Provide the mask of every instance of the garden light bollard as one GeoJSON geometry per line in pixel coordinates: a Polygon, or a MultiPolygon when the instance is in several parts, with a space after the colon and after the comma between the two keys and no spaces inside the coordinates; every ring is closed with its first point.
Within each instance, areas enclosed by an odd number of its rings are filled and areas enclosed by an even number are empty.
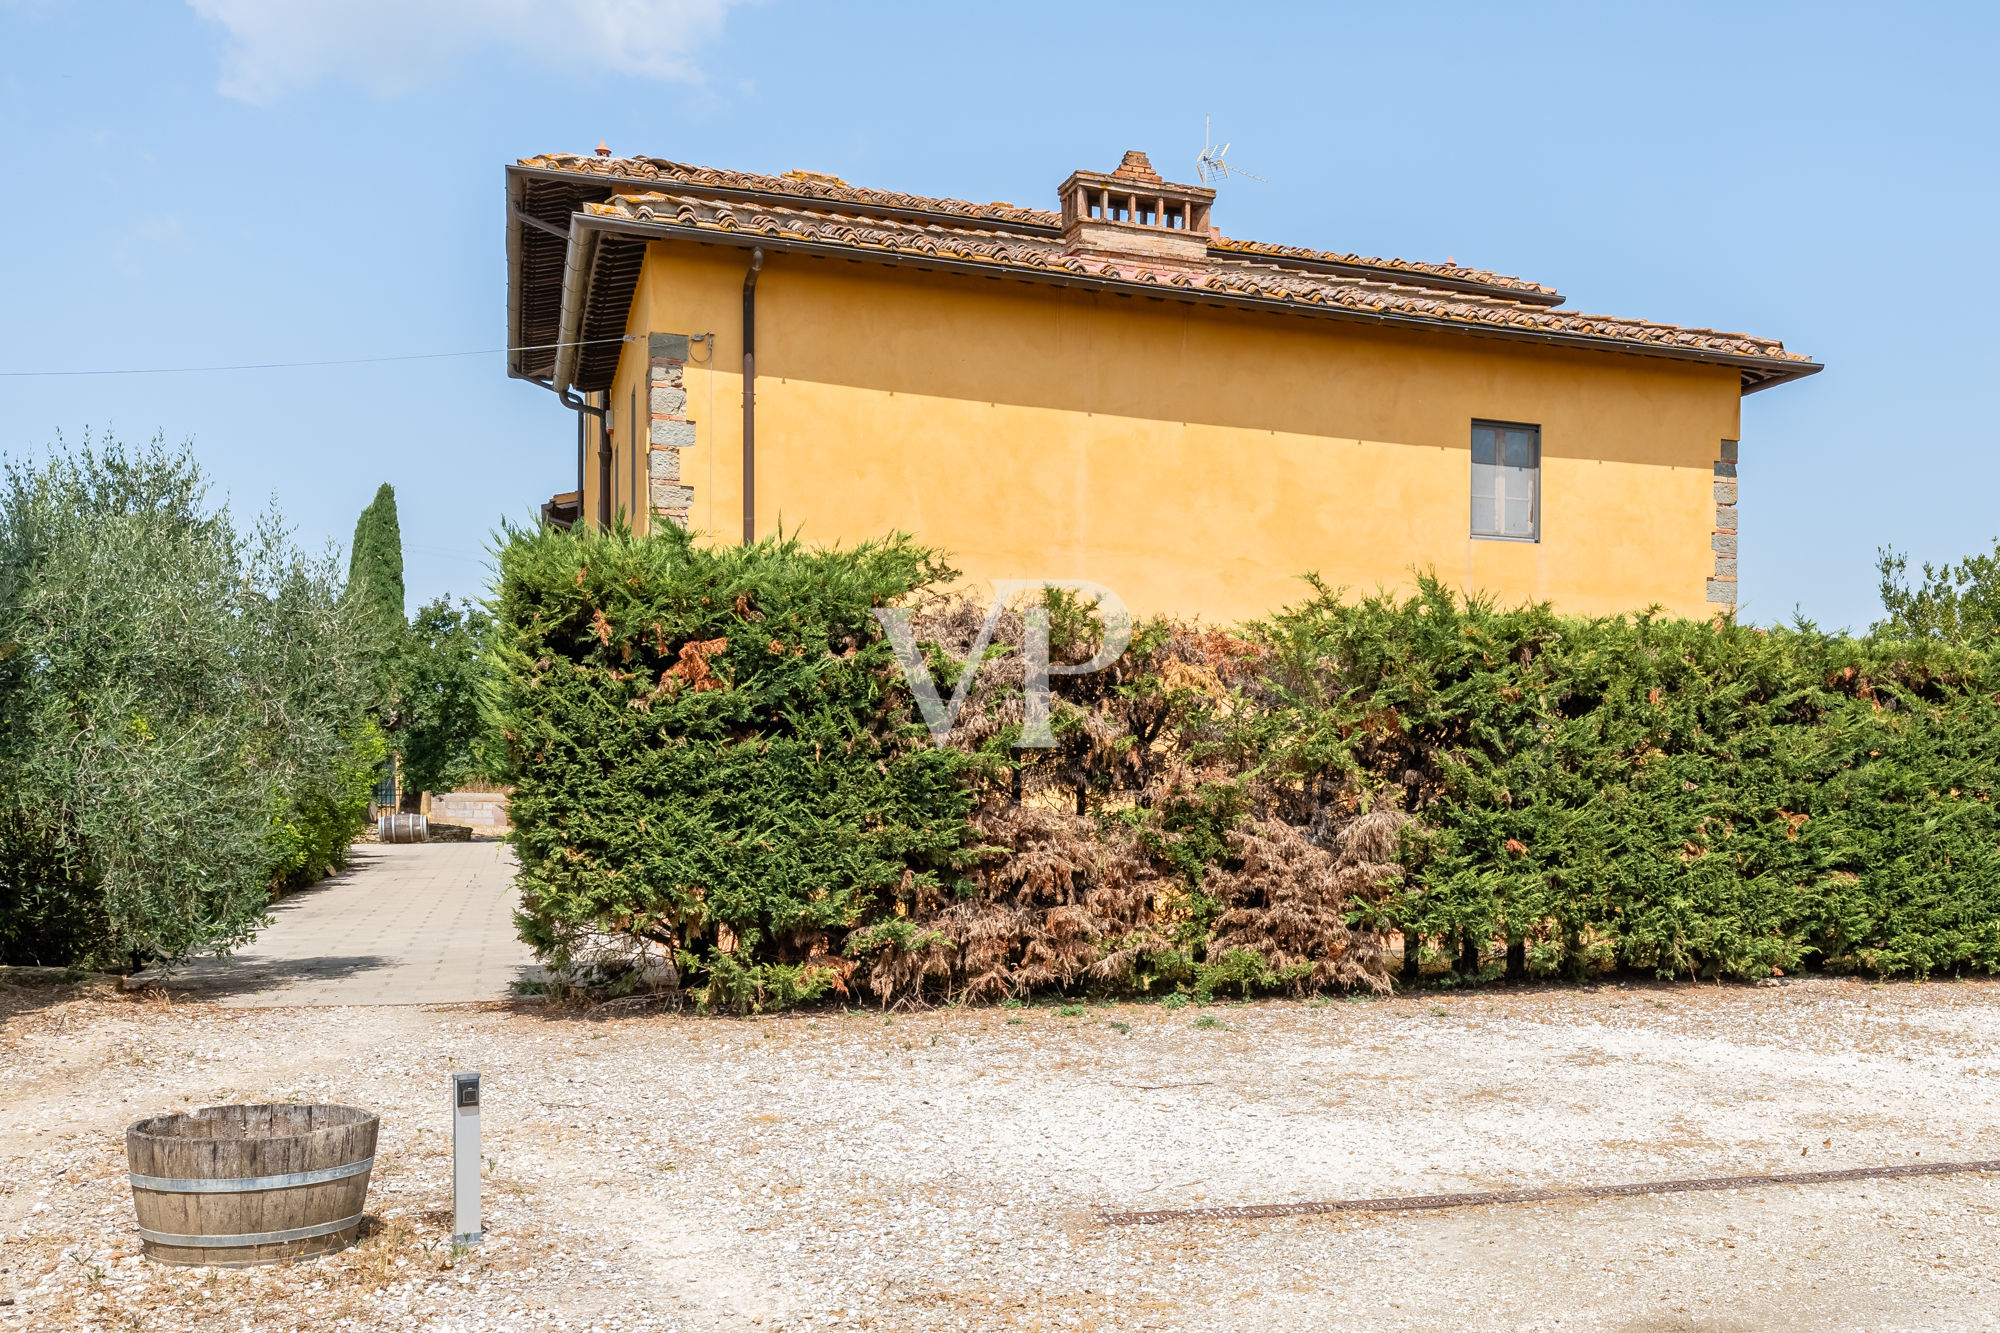
{"type": "Polygon", "coordinates": [[[483,1241],[480,1207],[480,1075],[476,1070],[452,1074],[454,1244],[470,1245],[483,1241]]]}

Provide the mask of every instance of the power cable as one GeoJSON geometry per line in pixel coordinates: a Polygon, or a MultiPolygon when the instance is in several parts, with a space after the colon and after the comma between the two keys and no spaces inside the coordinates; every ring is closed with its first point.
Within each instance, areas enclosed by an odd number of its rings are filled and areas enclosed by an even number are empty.
{"type": "Polygon", "coordinates": [[[310,368],[455,358],[536,350],[552,350],[567,346],[584,346],[631,341],[631,334],[620,337],[452,352],[357,358],[352,359],[209,366],[96,370],[0,371],[0,378],[112,376],[222,372],[295,368],[310,368]]]}

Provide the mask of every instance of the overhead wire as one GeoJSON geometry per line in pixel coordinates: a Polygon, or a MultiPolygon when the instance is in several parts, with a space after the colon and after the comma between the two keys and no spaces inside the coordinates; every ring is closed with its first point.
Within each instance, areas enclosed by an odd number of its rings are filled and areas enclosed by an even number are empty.
{"type": "Polygon", "coordinates": [[[450,352],[383,356],[328,360],[227,365],[86,370],[0,371],[0,378],[114,376],[197,373],[325,367],[445,359],[536,350],[551,350],[569,346],[584,346],[631,341],[632,334],[617,337],[450,352]]]}

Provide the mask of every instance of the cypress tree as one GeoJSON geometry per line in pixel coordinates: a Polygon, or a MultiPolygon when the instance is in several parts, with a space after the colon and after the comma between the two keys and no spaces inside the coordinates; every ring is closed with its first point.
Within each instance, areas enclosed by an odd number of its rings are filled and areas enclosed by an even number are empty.
{"type": "Polygon", "coordinates": [[[357,520],[350,553],[346,598],[353,604],[356,619],[366,639],[371,665],[369,674],[374,698],[372,713],[378,727],[391,737],[391,750],[401,751],[394,739],[407,720],[402,679],[408,624],[404,617],[405,593],[401,539],[393,486],[384,482],[357,520]]]}
{"type": "Polygon", "coordinates": [[[371,621],[386,634],[404,625],[405,610],[404,564],[394,489],[385,481],[358,518],[351,547],[348,581],[350,595],[361,599],[371,621]]]}

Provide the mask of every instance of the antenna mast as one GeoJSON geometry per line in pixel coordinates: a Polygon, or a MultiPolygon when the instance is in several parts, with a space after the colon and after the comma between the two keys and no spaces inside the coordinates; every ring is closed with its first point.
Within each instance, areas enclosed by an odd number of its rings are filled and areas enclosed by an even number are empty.
{"type": "Polygon", "coordinates": [[[1226,142],[1217,147],[1212,143],[1211,117],[1204,117],[1204,147],[1196,158],[1197,175],[1202,184],[1210,188],[1218,188],[1230,175],[1241,176],[1267,183],[1264,178],[1227,163],[1225,157],[1231,145],[1226,142]]]}

